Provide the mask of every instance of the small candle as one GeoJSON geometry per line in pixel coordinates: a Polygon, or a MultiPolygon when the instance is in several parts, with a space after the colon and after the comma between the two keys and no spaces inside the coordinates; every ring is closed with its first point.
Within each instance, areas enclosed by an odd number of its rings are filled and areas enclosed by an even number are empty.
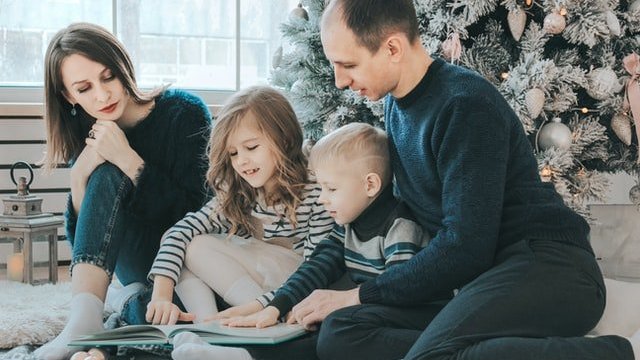
{"type": "Polygon", "coordinates": [[[20,253],[15,253],[8,256],[7,261],[7,276],[9,280],[22,282],[23,280],[24,260],[23,255],[20,251],[20,253]]]}

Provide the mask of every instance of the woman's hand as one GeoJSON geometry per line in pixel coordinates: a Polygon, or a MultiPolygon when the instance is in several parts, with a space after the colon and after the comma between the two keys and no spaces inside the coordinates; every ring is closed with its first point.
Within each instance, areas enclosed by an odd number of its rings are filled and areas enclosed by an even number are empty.
{"type": "Polygon", "coordinates": [[[181,311],[178,306],[167,300],[151,300],[147,307],[147,311],[145,317],[147,321],[155,325],[173,325],[180,321],[194,321],[195,315],[181,311]]]}
{"type": "Polygon", "coordinates": [[[116,123],[112,121],[97,120],[89,132],[89,136],[86,140],[87,145],[95,150],[99,155],[119,168],[134,182],[138,174],[138,170],[144,163],[143,159],[131,148],[124,133],[116,123]]]}
{"type": "Polygon", "coordinates": [[[280,313],[278,309],[272,306],[268,306],[260,311],[254,313],[250,315],[230,318],[226,318],[221,320],[221,325],[226,325],[232,327],[250,327],[263,328],[271,326],[277,324],[280,313]]]}
{"type": "Polygon", "coordinates": [[[93,171],[101,164],[105,162],[105,158],[100,155],[93,147],[86,146],[80,154],[74,163],[71,170],[71,176],[72,184],[75,182],[81,182],[85,184],[87,180],[93,171]]]}
{"type": "Polygon", "coordinates": [[[253,314],[263,309],[262,305],[259,301],[255,300],[248,303],[241,305],[232,307],[218,313],[213,316],[208,318],[204,320],[205,322],[215,320],[232,318],[245,316],[253,314]]]}
{"type": "Polygon", "coordinates": [[[72,203],[75,214],[79,214],[81,205],[85,194],[88,179],[92,172],[101,164],[105,162],[105,159],[89,146],[86,146],[73,164],[70,174],[70,182],[72,198],[72,203]]]}

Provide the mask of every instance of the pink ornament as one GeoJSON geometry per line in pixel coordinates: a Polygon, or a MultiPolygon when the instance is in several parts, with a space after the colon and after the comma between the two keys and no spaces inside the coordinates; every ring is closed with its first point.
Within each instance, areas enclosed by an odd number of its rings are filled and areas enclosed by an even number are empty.
{"type": "Polygon", "coordinates": [[[446,40],[441,44],[442,50],[442,54],[444,58],[452,62],[459,60],[462,50],[462,46],[460,41],[459,34],[454,32],[454,33],[450,34],[446,40]]]}
{"type": "Polygon", "coordinates": [[[559,34],[565,29],[566,25],[566,21],[564,16],[557,12],[554,12],[549,14],[545,17],[544,22],[543,29],[547,32],[551,34],[559,34]]]}

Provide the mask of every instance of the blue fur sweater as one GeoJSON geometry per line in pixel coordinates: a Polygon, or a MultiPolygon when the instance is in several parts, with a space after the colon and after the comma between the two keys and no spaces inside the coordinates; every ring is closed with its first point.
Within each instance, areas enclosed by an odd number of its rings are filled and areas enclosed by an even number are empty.
{"type": "MultiPolygon", "coordinates": [[[[162,234],[188,212],[197,210],[205,202],[208,195],[205,184],[205,173],[207,168],[206,151],[211,122],[211,116],[206,106],[200,98],[180,90],[170,89],[162,92],[155,100],[155,106],[148,116],[132,128],[124,131],[129,144],[146,163],[136,186],[130,181],[124,203],[124,208],[128,215],[132,217],[144,228],[145,238],[159,242],[162,234]]],[[[73,243],[77,222],[70,196],[65,214],[67,237],[73,243]]]]}
{"type": "Polygon", "coordinates": [[[434,237],[428,246],[402,266],[394,267],[360,286],[360,298],[363,303],[380,303],[394,306],[428,302],[441,294],[463,286],[491,267],[498,252],[507,246],[524,239],[543,239],[573,244],[592,252],[588,239],[589,226],[584,219],[566,206],[551,184],[540,181],[537,164],[529,141],[517,116],[495,87],[475,72],[435,59],[422,80],[410,93],[400,99],[387,95],[385,106],[385,118],[398,195],[412,210],[421,226],[434,237]]]}

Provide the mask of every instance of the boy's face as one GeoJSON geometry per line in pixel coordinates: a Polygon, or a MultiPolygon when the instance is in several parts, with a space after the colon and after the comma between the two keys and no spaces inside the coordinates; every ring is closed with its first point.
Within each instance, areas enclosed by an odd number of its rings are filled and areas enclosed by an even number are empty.
{"type": "Polygon", "coordinates": [[[364,96],[373,101],[379,100],[397,87],[396,67],[392,64],[391,54],[384,44],[374,55],[365,47],[358,44],[355,34],[343,22],[337,11],[333,11],[323,22],[321,32],[321,39],[325,55],[334,67],[335,86],[341,89],[348,87],[359,95],[364,96]]]}
{"type": "Polygon", "coordinates": [[[342,225],[350,223],[354,220],[368,207],[375,197],[375,195],[372,196],[368,190],[366,175],[358,166],[348,166],[340,160],[335,161],[326,161],[316,166],[315,171],[316,178],[321,187],[321,192],[319,200],[334,219],[336,223],[342,225]]]}

